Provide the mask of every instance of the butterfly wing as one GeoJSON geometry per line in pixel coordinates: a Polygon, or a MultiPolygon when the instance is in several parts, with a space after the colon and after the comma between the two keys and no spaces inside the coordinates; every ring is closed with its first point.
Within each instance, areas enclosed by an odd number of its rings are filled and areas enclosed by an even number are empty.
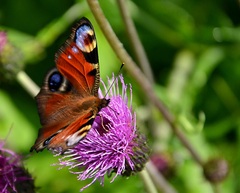
{"type": "Polygon", "coordinates": [[[60,50],[56,55],[56,61],[57,67],[62,75],[76,88],[80,95],[88,94],[90,93],[97,96],[99,85],[99,80],[100,76],[99,71],[98,57],[97,44],[95,35],[93,27],[90,22],[90,21],[83,17],[76,25],[72,30],[71,36],[66,42],[60,49],[60,50]]]}
{"type": "Polygon", "coordinates": [[[82,18],[72,30],[70,37],[60,49],[56,56],[56,68],[49,72],[45,79],[44,84],[36,98],[38,106],[38,110],[42,127],[39,132],[37,140],[31,150],[41,151],[46,147],[50,149],[59,149],[59,151],[63,151],[83,138],[91,127],[91,125],[96,115],[99,110],[99,106],[106,106],[107,104],[102,105],[101,99],[98,98],[99,78],[99,70],[97,46],[94,30],[89,20],[82,18]]]}

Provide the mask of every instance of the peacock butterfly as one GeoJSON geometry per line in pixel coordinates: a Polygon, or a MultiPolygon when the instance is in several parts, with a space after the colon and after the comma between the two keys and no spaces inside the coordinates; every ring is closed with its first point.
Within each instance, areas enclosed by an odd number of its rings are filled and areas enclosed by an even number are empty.
{"type": "Polygon", "coordinates": [[[72,29],[72,32],[69,38],[55,55],[56,68],[52,69],[46,76],[42,87],[36,98],[40,120],[42,127],[39,131],[38,137],[35,142],[30,151],[36,150],[38,152],[46,148],[55,152],[63,153],[64,152],[75,145],[86,136],[87,132],[89,131],[96,116],[100,110],[109,104],[110,100],[104,98],[100,99],[98,96],[98,92],[100,80],[97,45],[94,29],[90,21],[86,18],[82,18],[72,29]]]}

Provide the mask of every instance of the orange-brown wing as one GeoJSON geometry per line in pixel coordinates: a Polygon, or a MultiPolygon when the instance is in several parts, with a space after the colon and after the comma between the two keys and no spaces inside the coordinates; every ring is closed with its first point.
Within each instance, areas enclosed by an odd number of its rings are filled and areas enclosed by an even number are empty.
{"type": "Polygon", "coordinates": [[[99,80],[100,76],[99,71],[98,57],[97,44],[94,30],[89,20],[82,18],[76,25],[72,30],[70,37],[60,49],[56,56],[56,60],[57,67],[60,72],[74,87],[80,96],[83,96],[91,94],[98,97],[99,80]]]}
{"type": "Polygon", "coordinates": [[[50,144],[55,144],[54,147],[57,147],[56,143],[63,149],[64,144],[67,140],[68,137],[65,133],[61,138],[57,137],[61,132],[73,134],[81,128],[79,125],[89,123],[89,117],[93,117],[88,113],[91,108],[91,104],[82,102],[93,97],[93,105],[95,100],[98,100],[97,94],[99,86],[99,71],[97,45],[94,30],[91,24],[86,18],[82,18],[73,29],[70,37],[56,55],[56,60],[55,60],[57,69],[54,69],[48,73],[45,79],[44,84],[36,98],[38,106],[38,110],[42,127],[39,132],[38,138],[31,150],[40,151],[46,147],[50,148],[50,144]]]}
{"type": "Polygon", "coordinates": [[[59,103],[59,106],[56,108],[60,111],[54,113],[51,117],[52,119],[47,122],[47,124],[43,124],[39,132],[39,135],[32,150],[41,151],[46,147],[50,149],[54,150],[58,152],[63,152],[74,145],[84,137],[87,133],[91,126],[98,111],[98,105],[101,105],[102,100],[94,96],[90,96],[80,100],[69,100],[67,104],[59,103]]]}

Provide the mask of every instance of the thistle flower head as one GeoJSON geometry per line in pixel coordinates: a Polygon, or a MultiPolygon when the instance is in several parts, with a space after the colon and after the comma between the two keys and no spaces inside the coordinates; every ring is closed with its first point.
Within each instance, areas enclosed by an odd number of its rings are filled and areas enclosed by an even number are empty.
{"type": "Polygon", "coordinates": [[[9,81],[9,80],[13,80],[16,78],[16,74],[22,69],[23,65],[23,55],[21,51],[12,44],[10,43],[8,39],[7,32],[3,31],[0,31],[0,82],[9,81]]]}
{"type": "Polygon", "coordinates": [[[213,159],[209,159],[204,165],[203,171],[205,178],[209,181],[213,183],[218,183],[224,180],[228,176],[229,170],[229,165],[227,161],[225,159],[221,158],[211,158],[213,159]]]}
{"type": "Polygon", "coordinates": [[[28,172],[23,168],[22,164],[21,157],[14,152],[10,150],[3,147],[5,142],[1,140],[0,141],[0,189],[2,193],[11,193],[15,192],[22,193],[35,192],[35,188],[34,185],[33,180],[28,172]]]}
{"type": "MultiPolygon", "coordinates": [[[[77,144],[74,148],[70,150],[68,154],[61,158],[59,164],[63,167],[68,166],[71,172],[78,175],[78,180],[83,180],[91,178],[92,182],[80,190],[82,190],[89,186],[98,179],[103,186],[104,182],[104,174],[110,175],[116,173],[112,179],[111,182],[119,175],[128,176],[142,170],[148,158],[149,150],[146,144],[145,137],[137,131],[136,122],[136,115],[132,110],[132,90],[125,84],[122,75],[116,81],[105,98],[110,98],[110,102],[109,105],[101,110],[95,120],[89,132],[85,138],[77,144]],[[119,90],[119,80],[123,90],[119,90]],[[130,100],[127,95],[127,94],[128,90],[130,95],[130,100]]],[[[99,91],[99,98],[104,97],[103,92],[99,91]]],[[[102,82],[105,92],[107,92],[106,85],[102,82]]],[[[111,81],[109,80],[109,85],[111,85],[111,81]]],[[[112,80],[116,79],[113,76],[112,80]]]]}

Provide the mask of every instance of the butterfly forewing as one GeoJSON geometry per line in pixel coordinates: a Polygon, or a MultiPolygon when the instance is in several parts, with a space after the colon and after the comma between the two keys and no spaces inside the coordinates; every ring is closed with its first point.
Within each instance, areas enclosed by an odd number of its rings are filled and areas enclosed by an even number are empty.
{"type": "Polygon", "coordinates": [[[99,71],[98,56],[96,40],[94,30],[90,22],[85,17],[77,23],[75,27],[73,27],[71,36],[66,42],[60,49],[60,50],[56,55],[56,63],[58,68],[62,75],[74,85],[81,94],[91,93],[97,96],[99,85],[99,71]]]}
{"type": "Polygon", "coordinates": [[[87,134],[97,114],[102,108],[107,106],[110,100],[98,98],[99,80],[99,70],[97,46],[94,30],[89,20],[82,18],[72,30],[70,37],[60,49],[56,56],[55,62],[57,68],[49,72],[45,79],[44,84],[36,98],[38,106],[38,110],[42,127],[39,132],[38,138],[31,150],[41,151],[45,148],[52,149],[59,152],[63,152],[72,147],[87,134]]]}

